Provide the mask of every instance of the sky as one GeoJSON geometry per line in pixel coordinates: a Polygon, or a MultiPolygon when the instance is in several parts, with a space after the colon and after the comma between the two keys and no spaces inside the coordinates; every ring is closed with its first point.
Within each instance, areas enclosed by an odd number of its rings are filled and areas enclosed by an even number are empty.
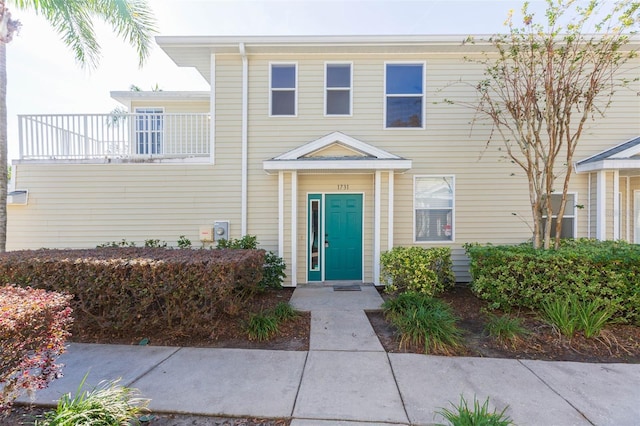
{"type": "MultiPolygon", "coordinates": [[[[509,9],[520,9],[522,2],[518,0],[263,0],[147,0],[158,21],[158,35],[388,35],[425,34],[489,34],[501,31],[509,9]]],[[[157,84],[162,90],[209,90],[208,84],[194,69],[177,67],[162,50],[155,45],[147,62],[140,69],[134,49],[119,39],[106,25],[96,20],[96,27],[102,50],[100,65],[94,70],[83,69],[58,35],[44,19],[28,11],[12,10],[13,18],[22,21],[21,31],[7,47],[9,160],[19,157],[17,114],[78,113],[107,113],[120,105],[108,94],[114,90],[128,90],[132,84],[148,91],[157,84]]],[[[531,6],[541,8],[544,0],[530,0],[531,6]]]]}

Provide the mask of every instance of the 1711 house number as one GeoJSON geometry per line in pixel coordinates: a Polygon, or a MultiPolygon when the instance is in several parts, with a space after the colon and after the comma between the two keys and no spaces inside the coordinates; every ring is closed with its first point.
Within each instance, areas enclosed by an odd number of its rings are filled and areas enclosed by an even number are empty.
{"type": "Polygon", "coordinates": [[[349,184],[339,184],[338,183],[337,188],[339,191],[342,190],[349,190],[349,184]]]}

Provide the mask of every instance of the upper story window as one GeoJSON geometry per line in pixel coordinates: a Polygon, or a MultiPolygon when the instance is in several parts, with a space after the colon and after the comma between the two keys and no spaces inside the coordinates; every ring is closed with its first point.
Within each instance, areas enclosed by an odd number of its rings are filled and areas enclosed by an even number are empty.
{"type": "Polygon", "coordinates": [[[425,96],[424,89],[424,63],[387,63],[385,70],[385,128],[424,128],[424,100],[425,96]]]}
{"type": "Polygon", "coordinates": [[[270,70],[270,89],[271,93],[270,100],[270,115],[275,116],[296,116],[297,95],[296,91],[297,87],[297,67],[295,63],[272,63],[270,70]]]}
{"type": "Polygon", "coordinates": [[[351,64],[347,63],[327,63],[325,73],[325,115],[351,115],[351,108],[352,98],[351,93],[352,79],[351,64]]]}
{"type": "Polygon", "coordinates": [[[453,241],[454,237],[454,201],[455,197],[454,176],[417,176],[414,182],[414,210],[415,232],[414,237],[416,242],[443,241],[453,241]]]}
{"type": "Polygon", "coordinates": [[[136,147],[136,153],[145,155],[156,154],[162,154],[163,148],[164,108],[135,108],[135,125],[136,147]]]}

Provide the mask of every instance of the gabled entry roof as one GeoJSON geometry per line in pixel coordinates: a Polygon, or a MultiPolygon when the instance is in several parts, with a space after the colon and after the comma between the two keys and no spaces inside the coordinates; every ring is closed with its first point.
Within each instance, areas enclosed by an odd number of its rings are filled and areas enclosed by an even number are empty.
{"type": "Polygon", "coordinates": [[[640,136],[623,143],[575,163],[575,169],[577,173],[604,170],[640,169],[640,136]]]}
{"type": "Polygon", "coordinates": [[[349,136],[341,132],[334,132],[315,140],[307,143],[271,159],[263,161],[263,167],[268,173],[278,171],[366,171],[385,170],[406,171],[412,167],[412,161],[395,155],[349,136]]]}

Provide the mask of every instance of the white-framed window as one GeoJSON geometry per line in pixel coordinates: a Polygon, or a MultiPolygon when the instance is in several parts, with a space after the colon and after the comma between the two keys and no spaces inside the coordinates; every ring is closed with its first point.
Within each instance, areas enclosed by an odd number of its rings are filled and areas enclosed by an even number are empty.
{"type": "Polygon", "coordinates": [[[414,181],[414,242],[425,242],[454,241],[455,231],[454,227],[455,211],[455,176],[415,176],[414,181]]]}
{"type": "Polygon", "coordinates": [[[297,112],[297,63],[270,63],[270,116],[296,116],[297,112]]]}
{"type": "Polygon", "coordinates": [[[352,94],[352,63],[325,63],[325,115],[329,116],[340,115],[351,116],[352,94]]]}
{"type": "Polygon", "coordinates": [[[394,63],[385,63],[385,81],[384,128],[424,128],[425,114],[425,63],[394,63]]]}
{"type": "Polygon", "coordinates": [[[163,150],[164,113],[164,108],[151,107],[145,108],[135,108],[135,130],[136,152],[138,154],[145,155],[162,154],[163,150]]]}
{"type": "MultiPolygon", "coordinates": [[[[567,193],[567,198],[564,215],[563,214],[562,223],[561,238],[575,238],[577,234],[577,193],[567,193]]],[[[562,197],[562,193],[551,194],[552,213],[551,232],[551,237],[555,239],[555,229],[557,222],[557,214],[559,211],[562,197]]],[[[542,205],[543,207],[542,221],[541,225],[543,230],[546,225],[547,218],[543,201],[542,205]]]]}

